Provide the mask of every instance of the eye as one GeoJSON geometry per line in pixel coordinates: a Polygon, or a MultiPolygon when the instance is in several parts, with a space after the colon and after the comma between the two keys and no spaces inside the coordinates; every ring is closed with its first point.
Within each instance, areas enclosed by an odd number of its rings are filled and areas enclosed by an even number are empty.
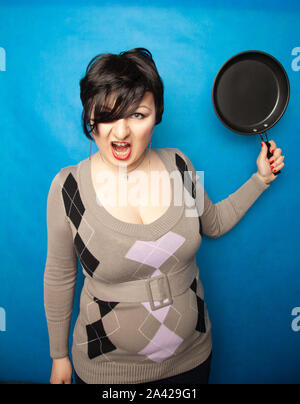
{"type": "Polygon", "coordinates": [[[135,113],[131,115],[133,116],[133,117],[138,119],[142,119],[146,116],[141,113],[135,113]]]}

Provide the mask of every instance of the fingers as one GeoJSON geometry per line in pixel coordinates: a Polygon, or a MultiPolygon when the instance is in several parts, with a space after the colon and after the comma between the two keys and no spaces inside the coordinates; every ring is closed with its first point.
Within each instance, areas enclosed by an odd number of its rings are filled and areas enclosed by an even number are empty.
{"type": "Polygon", "coordinates": [[[50,384],[64,384],[64,382],[62,380],[58,379],[51,379],[50,382],[50,384]]]}
{"type": "Polygon", "coordinates": [[[272,168],[272,172],[274,172],[278,171],[283,168],[284,164],[285,165],[283,161],[285,157],[286,156],[281,155],[277,158],[272,157],[269,159],[271,170],[272,168]],[[272,164],[271,162],[272,160],[272,164]]]}
{"type": "Polygon", "coordinates": [[[282,149],[281,148],[277,148],[276,143],[272,140],[269,141],[270,145],[270,152],[274,155],[272,156],[271,156],[269,160],[271,160],[275,158],[276,159],[281,155],[282,151],[282,149]]]}
{"type": "Polygon", "coordinates": [[[274,156],[274,155],[269,158],[269,162],[271,165],[275,165],[280,163],[284,160],[285,156],[280,154],[279,155],[278,157],[274,156]]]}
{"type": "Polygon", "coordinates": [[[274,151],[273,152],[273,154],[269,159],[269,161],[272,172],[275,172],[281,170],[285,164],[283,162],[285,157],[286,156],[282,155],[282,150],[281,148],[277,148],[276,143],[272,140],[269,141],[271,145],[270,148],[270,152],[274,151]]]}
{"type": "Polygon", "coordinates": [[[279,164],[276,164],[272,170],[274,172],[281,170],[284,166],[285,165],[283,162],[279,164]]]}
{"type": "Polygon", "coordinates": [[[65,380],[64,384],[72,384],[72,383],[71,379],[66,379],[68,380],[65,380]]]}
{"type": "Polygon", "coordinates": [[[281,156],[282,150],[281,148],[277,148],[275,143],[274,141],[270,141],[271,145],[270,148],[270,152],[273,154],[269,159],[271,162],[274,158],[275,160],[281,156]],[[274,144],[275,146],[272,145],[274,144]]]}
{"type": "Polygon", "coordinates": [[[273,158],[277,159],[276,160],[280,157],[282,152],[281,148],[276,148],[273,153],[273,158]]]}
{"type": "Polygon", "coordinates": [[[277,146],[274,140],[269,140],[270,146],[270,151],[275,150],[276,150],[277,146]]]}

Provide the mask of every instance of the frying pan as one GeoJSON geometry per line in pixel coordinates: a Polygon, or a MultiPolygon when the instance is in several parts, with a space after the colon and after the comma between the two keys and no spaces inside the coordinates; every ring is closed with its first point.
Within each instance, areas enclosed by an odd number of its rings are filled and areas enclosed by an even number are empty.
{"type": "MultiPolygon", "coordinates": [[[[213,106],[218,117],[224,125],[233,131],[240,134],[247,135],[259,134],[262,141],[264,141],[268,148],[268,159],[272,156],[266,130],[271,128],[280,120],[286,109],[289,101],[290,91],[289,79],[285,70],[278,60],[271,55],[262,51],[252,50],[237,53],[224,63],[219,70],[214,80],[212,94],[213,106]],[[266,141],[261,135],[265,133],[266,141]]],[[[274,175],[280,174],[278,170],[274,175]]]]}

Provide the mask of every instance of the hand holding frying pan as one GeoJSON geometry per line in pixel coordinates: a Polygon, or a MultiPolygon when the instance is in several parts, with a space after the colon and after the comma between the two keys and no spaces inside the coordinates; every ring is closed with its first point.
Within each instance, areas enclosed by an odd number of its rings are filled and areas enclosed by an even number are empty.
{"type": "Polygon", "coordinates": [[[285,156],[281,155],[282,150],[276,146],[275,140],[269,140],[270,148],[273,154],[269,159],[267,156],[268,152],[268,148],[265,142],[261,142],[261,147],[262,145],[261,151],[258,156],[256,162],[258,170],[257,172],[262,178],[265,183],[269,183],[275,180],[277,171],[285,165],[283,162],[285,156]]]}
{"type": "MultiPolygon", "coordinates": [[[[266,131],[276,124],[285,112],[289,101],[290,87],[288,77],[282,65],[272,56],[264,52],[251,50],[236,54],[223,64],[216,76],[214,81],[212,94],[213,104],[216,114],[224,125],[233,131],[241,134],[248,135],[259,134],[262,141],[268,146],[267,158],[270,159],[273,155],[271,146],[266,131]],[[266,139],[265,141],[261,134],[265,134],[266,139]]],[[[276,176],[280,171],[272,173],[276,176]]]]}

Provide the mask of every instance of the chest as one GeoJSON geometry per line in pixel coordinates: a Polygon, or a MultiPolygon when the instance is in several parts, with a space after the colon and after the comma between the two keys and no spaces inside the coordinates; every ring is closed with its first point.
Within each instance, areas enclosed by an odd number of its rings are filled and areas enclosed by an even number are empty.
{"type": "Polygon", "coordinates": [[[130,202],[125,205],[116,206],[112,206],[108,204],[103,205],[106,210],[113,216],[118,219],[125,222],[137,224],[149,224],[153,222],[162,216],[167,210],[170,204],[166,205],[153,206],[150,201],[146,201],[146,203],[142,205],[138,206],[132,206],[130,202]]]}
{"type": "Polygon", "coordinates": [[[116,176],[112,178],[104,183],[100,183],[96,179],[96,172],[92,176],[93,182],[97,197],[103,206],[111,215],[120,220],[128,223],[141,224],[149,224],[160,218],[168,209],[171,203],[172,197],[172,191],[169,173],[164,167],[157,164],[150,174],[146,174],[142,176],[138,175],[131,175],[128,180],[116,176]]]}

